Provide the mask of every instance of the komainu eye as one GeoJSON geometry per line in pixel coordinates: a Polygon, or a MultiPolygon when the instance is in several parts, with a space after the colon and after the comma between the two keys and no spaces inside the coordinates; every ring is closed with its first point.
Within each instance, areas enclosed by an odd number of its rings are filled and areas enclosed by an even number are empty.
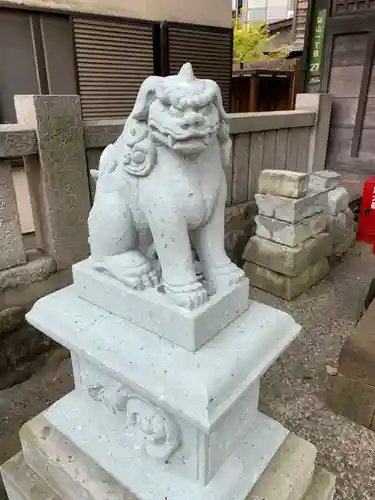
{"type": "Polygon", "coordinates": [[[171,116],[178,117],[182,117],[184,113],[180,110],[171,105],[169,108],[169,112],[171,116]]]}
{"type": "Polygon", "coordinates": [[[205,115],[209,115],[211,113],[212,109],[212,105],[210,104],[204,106],[199,110],[201,114],[205,115]]]}

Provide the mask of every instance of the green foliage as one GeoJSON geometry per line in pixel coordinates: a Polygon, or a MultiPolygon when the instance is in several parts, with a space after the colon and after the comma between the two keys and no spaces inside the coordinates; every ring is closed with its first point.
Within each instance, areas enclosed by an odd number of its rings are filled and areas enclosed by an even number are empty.
{"type": "Polygon", "coordinates": [[[284,59],[289,55],[290,51],[289,46],[283,46],[279,48],[279,51],[271,53],[264,53],[270,50],[266,47],[278,36],[276,35],[269,36],[267,25],[263,23],[255,23],[245,22],[239,19],[234,21],[234,36],[233,59],[233,63],[249,62],[273,59],[284,59]]]}

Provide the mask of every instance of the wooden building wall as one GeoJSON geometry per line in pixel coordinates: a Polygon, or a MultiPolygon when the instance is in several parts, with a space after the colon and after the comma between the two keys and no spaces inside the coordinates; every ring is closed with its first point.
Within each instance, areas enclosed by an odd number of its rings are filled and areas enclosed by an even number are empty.
{"type": "Polygon", "coordinates": [[[343,174],[347,185],[354,195],[361,192],[364,180],[375,173],[375,0],[332,0],[326,27],[324,58],[321,85],[321,91],[331,93],[333,97],[333,111],[331,124],[326,168],[333,169],[343,174]]]}

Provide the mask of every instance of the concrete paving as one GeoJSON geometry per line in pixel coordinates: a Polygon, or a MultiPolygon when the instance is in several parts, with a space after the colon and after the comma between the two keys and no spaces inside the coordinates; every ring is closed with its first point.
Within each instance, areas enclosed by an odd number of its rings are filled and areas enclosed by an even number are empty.
{"type": "MultiPolygon", "coordinates": [[[[310,441],[318,447],[318,463],[338,475],[336,500],[375,500],[375,433],[331,412],[326,406],[326,392],[330,384],[329,370],[335,366],[342,344],[350,334],[358,318],[364,296],[371,280],[375,275],[375,256],[370,253],[371,246],[356,246],[337,265],[327,278],[294,301],[288,302],[254,289],[250,292],[255,299],[289,312],[305,327],[302,335],[274,365],[263,379],[261,397],[262,410],[280,421],[299,436],[310,441]]],[[[18,430],[22,424],[43,410],[72,388],[72,382],[70,362],[64,350],[59,350],[52,355],[47,365],[29,380],[19,386],[0,392],[0,463],[19,450],[18,430]]]]}

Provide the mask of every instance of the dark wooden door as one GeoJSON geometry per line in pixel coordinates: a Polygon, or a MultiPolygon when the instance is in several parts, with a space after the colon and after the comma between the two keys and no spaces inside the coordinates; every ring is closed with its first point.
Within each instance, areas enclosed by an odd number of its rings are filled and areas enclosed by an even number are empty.
{"type": "Polygon", "coordinates": [[[375,2],[358,0],[334,0],[330,16],[327,22],[323,71],[322,80],[322,91],[333,95],[333,112],[330,133],[328,155],[326,168],[331,168],[343,174],[350,182],[357,183],[359,191],[364,180],[371,175],[375,175],[375,22],[375,2]],[[357,13],[365,4],[367,11],[363,13],[357,13]]]}

